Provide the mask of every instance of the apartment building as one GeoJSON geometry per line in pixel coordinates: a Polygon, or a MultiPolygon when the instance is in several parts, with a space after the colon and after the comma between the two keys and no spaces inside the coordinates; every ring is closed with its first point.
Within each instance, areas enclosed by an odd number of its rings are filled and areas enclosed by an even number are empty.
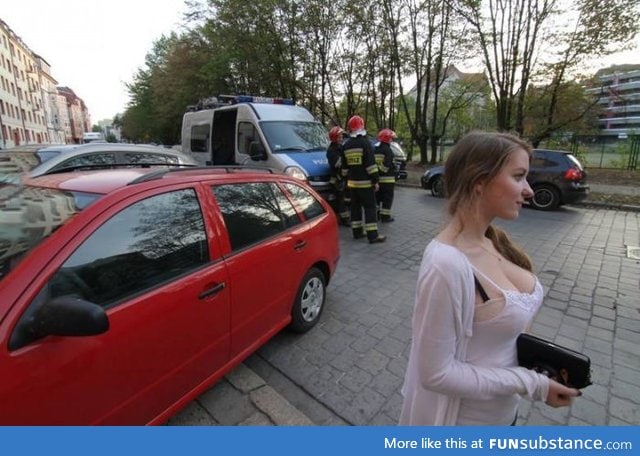
{"type": "Polygon", "coordinates": [[[624,138],[633,134],[640,134],[640,64],[635,65],[619,65],[599,70],[595,75],[593,86],[586,91],[598,97],[598,104],[602,110],[599,118],[599,122],[602,135],[613,136],[624,138]]]}
{"type": "Polygon", "coordinates": [[[72,97],[67,96],[70,89],[61,93],[52,74],[50,66],[46,60],[32,51],[23,40],[0,18],[0,147],[7,148],[26,144],[80,142],[83,132],[91,130],[90,118],[84,102],[71,91],[72,97]]]}

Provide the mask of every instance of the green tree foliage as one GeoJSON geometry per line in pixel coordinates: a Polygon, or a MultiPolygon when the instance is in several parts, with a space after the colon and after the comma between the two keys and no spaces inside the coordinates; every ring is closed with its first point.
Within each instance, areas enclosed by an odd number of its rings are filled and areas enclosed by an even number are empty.
{"type": "Polygon", "coordinates": [[[364,117],[370,134],[384,127],[394,128],[407,144],[417,144],[422,162],[433,161],[442,138],[456,137],[471,128],[496,127],[544,137],[565,129],[586,129],[590,121],[571,120],[569,105],[589,115],[592,110],[581,92],[569,84],[587,59],[604,55],[638,33],[638,0],[578,0],[571,4],[573,15],[561,10],[562,0],[363,0],[359,2],[312,0],[186,0],[189,7],[181,31],[158,39],[127,87],[131,103],[119,119],[123,136],[130,141],[172,144],[180,141],[181,119],[188,106],[196,104],[201,98],[222,94],[247,94],[291,98],[310,109],[327,127],[344,124],[353,113],[364,117]],[[490,93],[450,80],[448,70],[452,64],[463,64],[474,56],[480,56],[489,82],[490,93]],[[487,123],[488,111],[494,112],[494,122],[487,123]],[[479,103],[478,95],[494,102],[479,103]],[[568,104],[570,95],[579,97],[568,104]]]}
{"type": "Polygon", "coordinates": [[[575,81],[570,81],[559,84],[555,83],[543,86],[530,85],[525,99],[524,126],[524,134],[536,148],[541,141],[561,131],[581,135],[597,133],[599,108],[596,107],[597,98],[587,94],[583,84],[575,81]],[[554,106],[554,110],[551,114],[554,122],[548,123],[550,106],[554,106]]]}

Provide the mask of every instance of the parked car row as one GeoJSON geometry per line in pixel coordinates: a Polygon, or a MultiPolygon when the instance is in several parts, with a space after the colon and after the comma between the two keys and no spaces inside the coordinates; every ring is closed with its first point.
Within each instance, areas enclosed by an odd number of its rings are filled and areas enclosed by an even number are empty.
{"type": "Polygon", "coordinates": [[[286,326],[301,333],[316,325],[324,307],[326,289],[339,261],[338,221],[327,203],[304,182],[283,174],[237,167],[187,168],[148,168],[127,166],[117,169],[56,172],[0,184],[0,377],[0,425],[124,425],[157,424],[165,421],[286,326]]]}
{"type": "Polygon", "coordinates": [[[106,167],[128,165],[146,166],[159,165],[186,166],[197,166],[196,161],[182,152],[157,146],[120,143],[90,143],[81,145],[28,145],[2,150],[0,154],[0,175],[12,175],[25,173],[31,177],[91,167],[106,167]]]}
{"type": "MultiPolygon", "coordinates": [[[[578,159],[569,152],[563,151],[540,149],[534,149],[531,163],[527,180],[534,193],[530,201],[531,206],[540,210],[553,210],[562,205],[580,201],[586,198],[589,192],[589,187],[587,183],[587,174],[578,159]]],[[[426,170],[421,179],[421,187],[430,191],[434,197],[444,197],[444,166],[436,166],[426,170]]]]}

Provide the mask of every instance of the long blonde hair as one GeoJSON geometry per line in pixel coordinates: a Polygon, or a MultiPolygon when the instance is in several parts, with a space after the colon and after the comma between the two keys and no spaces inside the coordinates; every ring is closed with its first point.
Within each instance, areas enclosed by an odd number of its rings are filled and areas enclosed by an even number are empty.
{"type": "MultiPolygon", "coordinates": [[[[445,164],[444,187],[448,200],[448,212],[451,216],[472,206],[477,197],[475,188],[478,183],[492,180],[497,176],[506,163],[511,154],[519,150],[525,150],[531,159],[532,150],[530,145],[518,137],[508,133],[480,132],[470,132],[459,140],[453,148],[448,157],[445,164]]],[[[491,240],[497,250],[507,259],[530,272],[533,268],[530,257],[516,244],[512,241],[504,230],[490,225],[484,235],[491,240]]]]}

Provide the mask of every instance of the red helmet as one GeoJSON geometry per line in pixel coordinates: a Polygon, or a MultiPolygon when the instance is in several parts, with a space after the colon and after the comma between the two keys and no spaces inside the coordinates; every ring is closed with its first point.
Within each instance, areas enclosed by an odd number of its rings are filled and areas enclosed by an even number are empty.
{"type": "Polygon", "coordinates": [[[380,131],[377,136],[378,140],[384,143],[390,143],[396,136],[395,132],[390,129],[386,128],[381,130],[380,131]]]}
{"type": "Polygon", "coordinates": [[[342,142],[342,136],[344,132],[343,129],[338,126],[335,126],[330,129],[328,134],[329,138],[332,143],[338,143],[342,142]]]}
{"type": "Polygon", "coordinates": [[[357,115],[353,115],[348,121],[347,126],[348,130],[352,133],[356,132],[360,130],[364,130],[365,126],[364,120],[359,116],[357,115]]]}

